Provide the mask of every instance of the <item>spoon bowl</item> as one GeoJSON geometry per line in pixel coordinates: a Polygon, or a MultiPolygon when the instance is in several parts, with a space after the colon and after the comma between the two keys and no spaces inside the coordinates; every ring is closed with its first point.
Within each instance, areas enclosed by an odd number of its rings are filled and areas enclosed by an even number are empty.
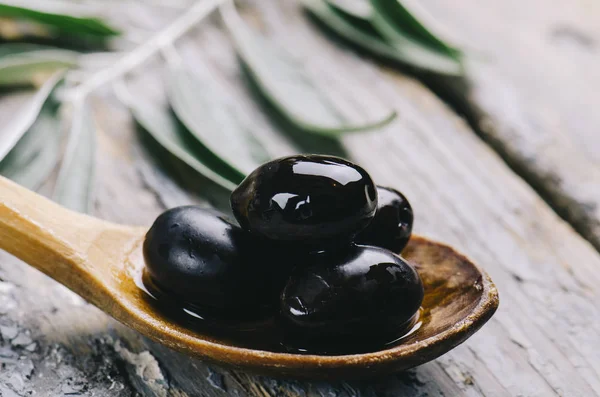
{"type": "Polygon", "coordinates": [[[144,266],[141,247],[147,228],[121,226],[68,210],[41,196],[0,177],[0,247],[60,282],[119,321],[144,335],[169,347],[189,355],[233,367],[271,375],[304,378],[341,378],[377,376],[414,367],[436,358],[463,342],[483,325],[494,313],[498,305],[497,290],[488,275],[469,260],[450,247],[415,235],[403,252],[403,257],[416,266],[424,284],[425,294],[419,321],[400,343],[364,354],[330,355],[292,354],[250,348],[239,341],[226,340],[185,327],[164,316],[147,298],[136,282],[144,266]]]}

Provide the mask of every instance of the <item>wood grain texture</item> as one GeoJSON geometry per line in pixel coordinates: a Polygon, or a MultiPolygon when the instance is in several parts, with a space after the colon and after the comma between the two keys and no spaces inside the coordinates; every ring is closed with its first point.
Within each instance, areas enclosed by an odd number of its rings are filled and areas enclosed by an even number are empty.
{"type": "Polygon", "coordinates": [[[600,136],[598,132],[600,113],[597,109],[600,102],[600,3],[586,0],[547,3],[542,0],[508,1],[490,3],[473,0],[461,0],[454,2],[443,0],[427,0],[422,3],[470,52],[468,70],[468,90],[440,81],[438,86],[461,111],[465,112],[476,131],[489,141],[515,170],[526,178],[561,215],[575,226],[574,227],[600,250],[600,136]]]}
{"type": "MultiPolygon", "coordinates": [[[[600,256],[525,183],[456,115],[419,82],[364,59],[320,34],[291,0],[268,4],[257,0],[246,8],[247,18],[322,73],[323,80],[348,81],[347,86],[362,85],[398,110],[399,122],[377,133],[348,136],[341,144],[328,143],[327,151],[348,156],[364,166],[378,183],[403,190],[415,208],[417,231],[456,246],[489,272],[498,287],[502,303],[495,317],[473,338],[441,358],[410,371],[372,381],[320,382],[289,381],[224,370],[177,354],[126,329],[41,274],[3,253],[0,257],[0,325],[4,326],[0,346],[0,394],[24,396],[28,391],[59,396],[69,384],[79,395],[112,396],[144,395],[153,396],[364,396],[600,396],[600,356],[594,347],[600,345],[600,271],[600,256]]],[[[143,146],[144,136],[136,132],[126,110],[107,94],[94,101],[99,133],[98,179],[95,215],[116,222],[149,225],[164,208],[200,201],[192,173],[151,146],[143,146]]],[[[177,45],[188,62],[205,62],[230,99],[251,116],[273,153],[280,154],[324,148],[323,143],[271,120],[251,92],[225,34],[216,23],[204,26],[177,45]],[[288,132],[286,136],[276,134],[277,129],[288,132]]],[[[160,82],[155,68],[149,68],[148,82],[160,82]]]]}

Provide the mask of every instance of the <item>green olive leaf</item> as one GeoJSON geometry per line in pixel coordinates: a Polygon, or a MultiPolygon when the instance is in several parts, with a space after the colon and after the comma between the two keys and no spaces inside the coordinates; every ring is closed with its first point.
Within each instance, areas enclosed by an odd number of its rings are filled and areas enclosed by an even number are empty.
{"type": "Polygon", "coordinates": [[[414,38],[397,35],[396,40],[392,45],[374,25],[373,19],[380,17],[371,11],[365,20],[365,14],[351,11],[344,7],[340,7],[338,3],[329,3],[325,0],[301,0],[304,6],[324,25],[332,31],[357,46],[373,55],[432,72],[447,75],[462,75],[462,64],[451,56],[432,49],[423,45],[414,38]]]}
{"type": "Polygon", "coordinates": [[[100,37],[107,37],[119,35],[119,31],[97,18],[91,17],[83,17],[74,14],[83,11],[82,7],[76,3],[58,0],[54,0],[51,2],[26,2],[15,0],[4,0],[0,6],[0,17],[7,17],[28,20],[43,24],[63,32],[75,35],[86,35],[100,37]]]}
{"type": "Polygon", "coordinates": [[[369,21],[371,10],[370,5],[366,3],[369,7],[368,16],[363,13],[357,13],[337,3],[328,4],[325,0],[301,0],[304,6],[327,27],[344,38],[364,49],[369,51],[379,56],[392,60],[404,62],[403,59],[392,46],[390,46],[369,21]]]}
{"type": "Polygon", "coordinates": [[[264,97],[283,116],[294,125],[303,131],[330,136],[335,136],[348,132],[356,132],[376,129],[390,123],[396,116],[396,112],[383,105],[379,107],[377,114],[373,116],[359,99],[364,95],[342,95],[339,91],[334,99],[335,92],[327,89],[323,81],[318,81],[316,74],[311,74],[301,61],[248,27],[237,13],[232,3],[226,3],[221,8],[221,13],[239,54],[256,85],[264,97]]]}
{"type": "Polygon", "coordinates": [[[0,46],[0,86],[13,86],[30,85],[52,73],[60,69],[64,69],[74,67],[77,63],[79,55],[75,52],[51,48],[47,49],[29,50],[24,50],[24,47],[17,52],[17,46],[2,50],[4,46],[0,46]]]}
{"type": "Polygon", "coordinates": [[[0,163],[0,174],[31,190],[36,190],[46,180],[57,164],[60,154],[61,130],[61,123],[56,113],[55,104],[46,103],[33,124],[25,134],[0,163]]]}
{"type": "Polygon", "coordinates": [[[370,16],[372,12],[372,8],[368,0],[327,0],[330,6],[356,18],[363,19],[367,20],[370,16]]]}
{"type": "Polygon", "coordinates": [[[171,65],[168,69],[168,94],[170,103],[177,117],[199,142],[226,166],[230,168],[230,173],[237,174],[237,178],[227,178],[235,182],[239,182],[259,165],[272,158],[257,138],[250,125],[233,105],[224,99],[216,84],[206,76],[201,76],[197,73],[193,74],[180,63],[171,65]]]}
{"type": "Polygon", "coordinates": [[[0,160],[2,160],[15,146],[27,131],[32,127],[44,105],[56,87],[62,80],[64,76],[64,72],[58,72],[45,82],[28,103],[8,124],[2,133],[3,138],[0,142],[0,160]]]}
{"type": "Polygon", "coordinates": [[[10,55],[24,53],[33,51],[44,50],[51,50],[56,49],[55,47],[44,45],[29,43],[2,43],[0,46],[0,58],[6,55],[10,55]]]}
{"type": "Polygon", "coordinates": [[[118,97],[130,110],[137,123],[161,146],[174,156],[186,164],[204,177],[221,187],[232,192],[242,179],[238,173],[231,174],[229,167],[221,167],[221,161],[197,142],[194,138],[175,118],[166,106],[145,99],[141,96],[132,97],[124,83],[120,82],[116,85],[118,97]]]}
{"type": "Polygon", "coordinates": [[[420,8],[417,3],[412,4],[410,0],[370,0],[372,8],[371,19],[373,24],[381,33],[385,37],[394,45],[402,46],[406,40],[414,40],[434,50],[444,53],[459,61],[461,55],[461,51],[434,34],[432,30],[418,20],[413,13],[420,8]],[[411,9],[407,8],[409,4],[411,9]]]}
{"type": "Polygon", "coordinates": [[[59,172],[53,196],[55,201],[66,207],[79,212],[88,213],[92,210],[93,191],[95,178],[95,160],[96,132],[93,118],[90,110],[85,102],[75,103],[72,123],[66,150],[59,172]]]}

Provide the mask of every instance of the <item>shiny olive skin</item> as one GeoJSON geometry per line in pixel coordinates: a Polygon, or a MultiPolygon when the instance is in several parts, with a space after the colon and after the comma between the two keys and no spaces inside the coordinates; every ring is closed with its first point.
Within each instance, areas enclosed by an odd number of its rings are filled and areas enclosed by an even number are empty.
{"type": "Polygon", "coordinates": [[[278,296],[285,281],[264,257],[265,250],[254,238],[237,226],[228,221],[224,215],[216,211],[193,206],[183,206],[166,211],[158,217],[146,235],[143,247],[146,268],[152,280],[163,292],[185,303],[214,310],[261,310],[264,306],[277,306],[278,296]]]}
{"type": "Polygon", "coordinates": [[[406,327],[417,312],[423,300],[424,292],[421,280],[415,269],[401,258],[387,250],[378,247],[351,245],[347,254],[336,258],[324,253],[321,258],[315,258],[311,267],[298,266],[288,281],[282,293],[280,306],[281,318],[291,332],[314,341],[343,337],[343,343],[362,343],[364,338],[370,338],[374,341],[380,338],[398,337],[406,332],[406,327]]]}
{"type": "Polygon", "coordinates": [[[377,206],[377,191],[371,178],[365,170],[354,164],[337,157],[318,155],[296,155],[271,161],[259,167],[246,178],[231,195],[231,207],[236,218],[242,228],[266,239],[320,246],[325,246],[333,242],[344,244],[367,226],[375,214],[377,206]]]}
{"type": "Polygon", "coordinates": [[[398,191],[391,188],[377,186],[378,198],[378,203],[377,212],[371,223],[361,232],[357,235],[355,240],[358,244],[378,246],[392,251],[399,254],[406,246],[411,236],[413,224],[413,211],[409,202],[403,194],[398,191]]]}

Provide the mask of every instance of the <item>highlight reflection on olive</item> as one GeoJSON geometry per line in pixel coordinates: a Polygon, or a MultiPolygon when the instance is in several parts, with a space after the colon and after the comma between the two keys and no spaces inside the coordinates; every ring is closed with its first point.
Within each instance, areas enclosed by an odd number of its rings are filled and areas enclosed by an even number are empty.
{"type": "Polygon", "coordinates": [[[345,255],[335,256],[324,253],[313,258],[313,265],[309,267],[298,264],[297,270],[289,279],[282,294],[281,305],[281,314],[291,331],[313,336],[317,339],[343,335],[360,339],[363,336],[376,337],[404,331],[406,326],[417,312],[422,302],[424,293],[422,282],[416,270],[403,259],[387,250],[376,247],[364,246],[352,246],[345,255]]]}
{"type": "Polygon", "coordinates": [[[264,257],[263,247],[250,235],[226,219],[224,215],[216,211],[193,206],[185,206],[169,210],[160,215],[147,233],[143,249],[147,270],[152,280],[158,287],[184,302],[213,309],[226,310],[258,309],[265,305],[276,304],[276,298],[281,288],[277,283],[275,273],[270,267],[274,263],[260,259],[264,257]]]}
{"type": "Polygon", "coordinates": [[[374,183],[366,171],[357,165],[336,157],[317,155],[297,155],[274,160],[259,167],[248,176],[231,195],[231,205],[235,216],[242,228],[260,237],[276,241],[296,242],[309,245],[326,246],[332,242],[347,243],[359,232],[367,226],[375,214],[377,203],[377,193],[374,183]]]}

